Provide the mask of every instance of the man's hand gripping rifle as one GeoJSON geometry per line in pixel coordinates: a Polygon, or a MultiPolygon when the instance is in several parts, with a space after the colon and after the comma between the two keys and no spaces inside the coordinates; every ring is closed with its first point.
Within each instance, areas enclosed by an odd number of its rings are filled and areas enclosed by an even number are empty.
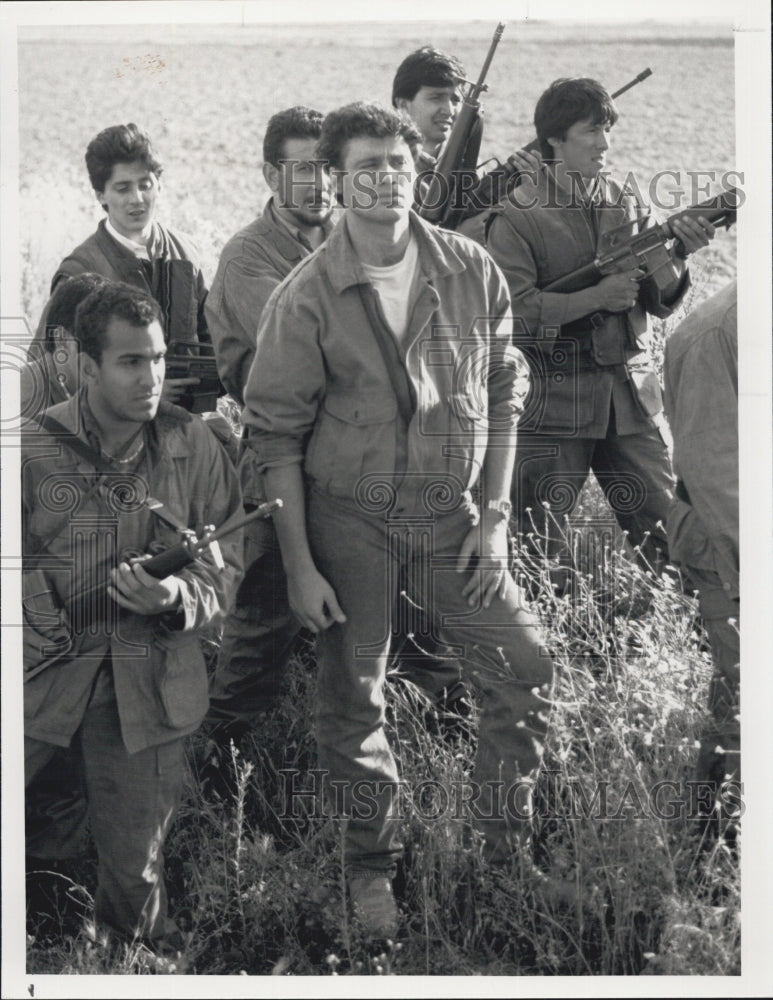
{"type": "Polygon", "coordinates": [[[143,570],[156,579],[162,579],[177,572],[193,562],[208,551],[218,569],[222,571],[225,567],[218,540],[242,528],[253,521],[271,516],[276,510],[282,507],[282,499],[276,499],[259,505],[255,510],[233,519],[218,529],[211,525],[207,526],[200,537],[188,528],[181,532],[182,536],[181,542],[146,560],[141,563],[143,570]]]}
{"type": "MultiPolygon", "coordinates": [[[[678,276],[671,250],[676,240],[673,224],[681,219],[702,217],[715,226],[727,228],[735,222],[737,209],[743,201],[736,188],[729,188],[715,197],[676,213],[663,222],[620,242],[588,264],[571,272],[543,287],[540,291],[565,293],[576,292],[595,285],[607,275],[640,269],[647,276],[651,276],[661,290],[670,287],[678,276]]],[[[621,231],[630,228],[632,222],[627,222],[605,234],[610,243],[614,243],[621,231]]]]}

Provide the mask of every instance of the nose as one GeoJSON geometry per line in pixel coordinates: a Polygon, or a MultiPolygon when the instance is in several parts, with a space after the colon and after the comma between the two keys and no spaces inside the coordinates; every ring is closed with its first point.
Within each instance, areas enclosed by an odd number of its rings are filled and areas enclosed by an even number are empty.
{"type": "Polygon", "coordinates": [[[608,136],[606,132],[601,132],[599,138],[598,146],[602,150],[606,151],[609,147],[609,141],[608,136]]]}

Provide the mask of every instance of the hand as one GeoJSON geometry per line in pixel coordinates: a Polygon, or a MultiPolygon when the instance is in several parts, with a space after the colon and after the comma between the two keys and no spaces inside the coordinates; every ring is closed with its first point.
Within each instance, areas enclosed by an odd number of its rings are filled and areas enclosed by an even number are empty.
{"type": "Polygon", "coordinates": [[[161,398],[170,403],[176,403],[184,395],[187,388],[199,384],[200,379],[192,376],[187,378],[165,379],[162,389],[161,398]]]}
{"type": "Polygon", "coordinates": [[[505,598],[509,579],[507,521],[498,515],[494,515],[496,520],[490,520],[484,510],[481,523],[470,530],[463,541],[456,567],[457,573],[461,573],[470,568],[471,562],[476,555],[478,566],[473,570],[470,578],[462,590],[462,596],[468,597],[468,604],[472,607],[482,603],[485,608],[489,607],[495,595],[505,598]]]}
{"type": "Polygon", "coordinates": [[[288,596],[290,606],[301,624],[315,633],[328,628],[335,622],[342,623],[346,622],[346,617],[339,605],[334,590],[324,577],[313,566],[305,571],[294,574],[288,574],[288,596]]]}
{"type": "Polygon", "coordinates": [[[682,244],[686,253],[690,254],[708,245],[715,235],[716,231],[715,227],[701,215],[696,218],[687,216],[673,221],[670,225],[673,234],[682,244]]]}
{"type": "Polygon", "coordinates": [[[527,151],[521,150],[510,155],[507,160],[507,165],[516,170],[520,173],[528,175],[535,179],[543,165],[542,157],[538,150],[527,151]]]}
{"type": "Polygon", "coordinates": [[[178,577],[171,575],[161,580],[156,579],[142,569],[141,563],[151,557],[143,556],[128,563],[123,562],[111,572],[112,584],[107,587],[108,593],[117,604],[127,610],[144,615],[154,615],[175,610],[180,602],[181,584],[178,577]]]}
{"type": "Polygon", "coordinates": [[[596,286],[596,290],[599,296],[599,308],[609,312],[625,312],[632,308],[636,303],[639,291],[639,282],[646,274],[640,268],[628,271],[609,275],[603,278],[596,286]]]}

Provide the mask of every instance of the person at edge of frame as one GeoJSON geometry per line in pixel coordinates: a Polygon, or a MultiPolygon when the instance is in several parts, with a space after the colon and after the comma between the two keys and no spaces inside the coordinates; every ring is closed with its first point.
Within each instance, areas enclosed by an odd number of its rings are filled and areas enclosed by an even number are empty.
{"type": "MultiPolygon", "coordinates": [[[[166,340],[211,344],[204,311],[207,289],[194,244],[188,235],[170,230],[156,220],[163,168],[148,135],[133,123],[106,127],[90,141],[84,156],[89,178],[98,203],[105,213],[95,232],[63,259],[52,278],[51,291],[52,295],[63,280],[87,271],[97,273],[114,281],[123,281],[148,293],[160,304],[166,340]]],[[[236,446],[228,422],[214,410],[204,416],[206,423],[234,459],[236,446]]],[[[200,380],[193,377],[166,379],[162,398],[177,404],[200,380]]],[[[32,342],[45,340],[51,302],[49,298],[32,342]]]]}
{"type": "Polygon", "coordinates": [[[502,272],[476,243],[426,224],[412,209],[415,172],[412,152],[420,137],[410,121],[379,105],[356,103],[331,112],[324,120],[318,155],[329,162],[344,212],[333,234],[275,292],[265,307],[245,393],[244,419],[270,494],[282,495],[285,504],[275,519],[292,607],[301,623],[317,633],[318,673],[315,714],[318,761],[332,813],[345,818],[344,861],[349,900],[366,935],[390,939],[400,928],[392,881],[401,852],[398,817],[389,811],[399,784],[396,766],[385,732],[384,685],[396,589],[404,572],[441,639],[455,643],[459,660],[482,705],[474,772],[487,862],[504,866],[521,862],[528,851],[528,810],[547,725],[553,669],[535,620],[508,571],[508,498],[514,452],[514,429],[527,385],[527,367],[512,344],[509,298],[502,272]],[[502,780],[519,807],[504,809],[496,802],[502,780]],[[364,782],[374,807],[358,811],[354,798],[364,782]],[[479,507],[471,496],[477,485],[483,490],[479,507]]]}
{"type": "MultiPolygon", "coordinates": [[[[531,370],[531,395],[518,429],[517,460],[511,494],[517,528],[526,553],[568,561],[565,526],[591,469],[643,566],[660,572],[668,560],[666,525],[673,487],[660,385],[648,354],[648,316],[669,316],[682,300],[690,281],[684,258],[708,244],[716,230],[704,218],[675,221],[676,244],[672,254],[676,276],[669,288],[659,290],[653,278],[636,269],[605,276],[594,286],[570,293],[541,292],[543,285],[593,260],[612,230],[627,223],[626,233],[634,233],[656,224],[651,210],[604,171],[612,128],[619,115],[604,86],[589,78],[565,78],[555,81],[539,98],[534,117],[541,154],[521,154],[521,161],[531,161],[531,172],[490,215],[485,246],[506,276],[512,300],[516,343],[527,356],[531,370]]],[[[554,585],[565,585],[566,565],[554,572],[554,585]]]]}
{"type": "Polygon", "coordinates": [[[31,417],[77,393],[79,386],[79,362],[77,346],[74,336],[76,310],[81,301],[97,288],[107,283],[107,278],[92,272],[85,272],[59,282],[48,306],[45,339],[34,339],[30,345],[28,362],[20,371],[20,412],[23,420],[31,417]]]}
{"type": "Polygon", "coordinates": [[[222,568],[208,554],[163,580],[143,571],[143,555],[179,544],[179,528],[201,529],[206,524],[222,525],[243,510],[238,479],[223,450],[200,418],[161,400],[166,348],[159,305],[149,295],[127,284],[109,282],[92,292],[77,308],[75,334],[80,346],[83,386],[77,396],[54,406],[24,427],[22,474],[25,760],[25,784],[28,790],[59,748],[72,747],[84,776],[90,826],[99,856],[94,916],[98,927],[162,951],[181,947],[180,933],[169,915],[163,871],[163,844],[175,814],[183,784],[183,739],[199,727],[208,706],[207,674],[198,634],[224,613],[241,569],[242,534],[237,531],[221,539],[222,568]]]}
{"type": "Polygon", "coordinates": [[[740,635],[738,421],[738,364],[737,287],[735,279],[690,313],[667,338],[664,354],[664,406],[673,436],[673,463],[677,479],[675,493],[667,524],[671,559],[685,572],[688,585],[697,590],[700,613],[710,641],[713,668],[708,697],[709,718],[701,732],[695,779],[708,785],[709,794],[700,798],[709,830],[733,842],[739,829],[741,778],[740,701],[740,635]]]}
{"type": "MultiPolygon", "coordinates": [[[[322,113],[297,105],[274,114],[269,120],[263,142],[263,175],[272,193],[261,214],[226,243],[204,308],[214,344],[220,377],[233,398],[243,405],[244,388],[255,351],[257,329],[266,303],[274,289],[329,236],[333,228],[334,201],[329,175],[315,152],[321,131],[322,113]]],[[[257,717],[279,703],[288,658],[301,628],[287,602],[287,584],[275,531],[270,521],[258,521],[245,529],[245,575],[238,589],[235,604],[225,624],[216,669],[210,688],[211,763],[221,767],[221,748],[238,743],[257,717]]],[[[403,637],[401,673],[432,697],[444,710],[440,719],[448,720],[467,708],[458,665],[451,659],[436,659],[431,656],[432,639],[425,627],[421,650],[403,637]]],[[[238,466],[245,507],[253,508],[265,500],[265,490],[254,450],[242,446],[238,466]]]]}

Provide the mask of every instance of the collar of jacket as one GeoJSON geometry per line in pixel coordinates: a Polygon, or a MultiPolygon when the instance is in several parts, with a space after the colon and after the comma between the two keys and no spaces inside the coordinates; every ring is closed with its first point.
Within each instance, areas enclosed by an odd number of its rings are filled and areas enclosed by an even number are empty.
{"type": "MultiPolygon", "coordinates": [[[[268,237],[273,247],[289,262],[298,262],[311,252],[310,248],[293,235],[289,228],[280,221],[275,212],[273,195],[267,202],[262,215],[256,220],[254,232],[256,236],[263,238],[268,237]]],[[[334,226],[328,221],[323,228],[327,240],[334,226]]]]}
{"type": "MultiPolygon", "coordinates": [[[[431,282],[436,279],[465,272],[465,264],[449,243],[439,237],[434,227],[423,220],[411,209],[410,216],[410,228],[419,245],[419,264],[425,277],[431,282]]],[[[346,213],[324,245],[326,251],[328,277],[336,293],[340,293],[347,288],[357,284],[370,283],[354,250],[348,228],[346,213]]]]}
{"type": "MultiPolygon", "coordinates": [[[[113,257],[117,254],[133,264],[141,268],[143,261],[127,247],[113,238],[106,228],[105,219],[101,219],[98,225],[96,233],[96,243],[106,256],[113,257]]],[[[148,252],[151,259],[168,256],[169,252],[167,235],[163,228],[157,223],[153,221],[151,234],[148,244],[148,252]]]]}
{"type": "MultiPolygon", "coordinates": [[[[159,461],[189,456],[194,453],[191,446],[182,430],[182,426],[194,419],[187,411],[161,399],[156,416],[149,424],[149,446],[154,465],[159,461]]],[[[78,394],[46,411],[67,429],[91,446],[88,435],[89,423],[93,424],[94,420],[87,402],[86,387],[78,394]]],[[[71,451],[64,446],[56,462],[57,465],[83,465],[83,460],[75,457],[71,451]]]]}

